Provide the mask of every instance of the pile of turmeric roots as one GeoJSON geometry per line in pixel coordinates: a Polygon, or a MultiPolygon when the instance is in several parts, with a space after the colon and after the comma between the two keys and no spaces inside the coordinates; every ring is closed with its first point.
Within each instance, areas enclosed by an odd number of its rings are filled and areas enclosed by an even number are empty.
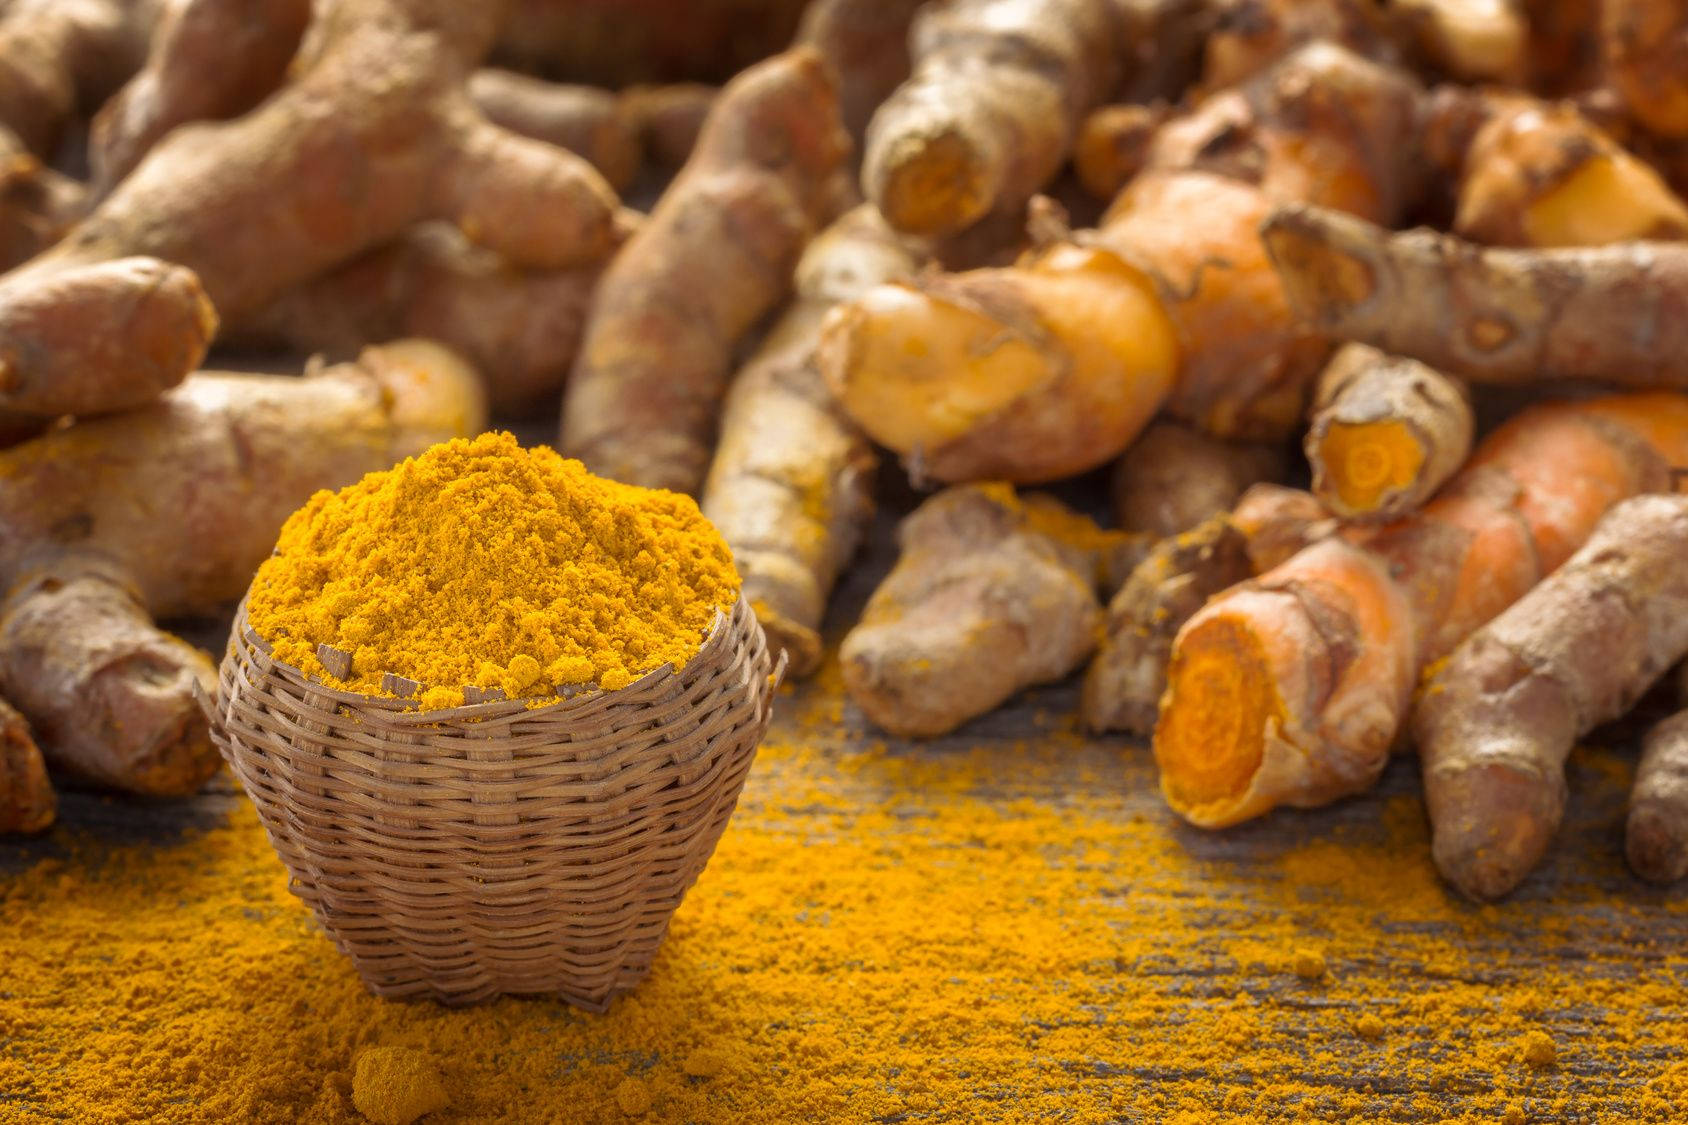
{"type": "MultiPolygon", "coordinates": [[[[0,696],[0,827],[36,831],[55,815],[47,771],[146,796],[190,794],[216,769],[198,700],[212,663],[154,619],[219,613],[241,594],[285,516],[313,492],[562,396],[559,449],[609,477],[692,493],[730,541],[758,618],[797,676],[819,667],[827,599],[871,523],[883,458],[930,495],[901,522],[900,555],[838,653],[849,697],[884,731],[918,738],[950,732],[1027,687],[1080,673],[1086,725],[1152,739],[1167,802],[1190,823],[1213,828],[1366,790],[1398,749],[1418,752],[1440,871],[1468,895],[1505,895],[1546,853],[1566,799],[1563,764],[1576,739],[1626,712],[1688,653],[1688,42],[1688,0],[632,0],[619,6],[542,0],[0,0],[0,696]],[[200,371],[212,346],[312,357],[303,376],[200,371]],[[1104,473],[1114,510],[1100,522],[1028,487],[1104,473]]],[[[1688,875],[1688,711],[1650,733],[1637,773],[1626,846],[1637,874],[1660,881],[1688,875]]]]}

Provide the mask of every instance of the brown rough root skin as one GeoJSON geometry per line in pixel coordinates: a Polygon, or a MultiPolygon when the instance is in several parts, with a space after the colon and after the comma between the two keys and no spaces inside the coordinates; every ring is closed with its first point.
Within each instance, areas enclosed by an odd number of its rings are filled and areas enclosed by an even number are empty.
{"type": "Polygon", "coordinates": [[[1111,478],[1111,495],[1119,528],[1170,537],[1192,529],[1212,516],[1229,510],[1248,487],[1281,475],[1286,468],[1283,450],[1270,445],[1223,442],[1179,423],[1161,422],[1151,425],[1117,462],[1111,478]]]}
{"type": "Polygon", "coordinates": [[[1337,532],[1338,522],[1316,496],[1303,490],[1267,483],[1252,485],[1240,496],[1231,512],[1231,520],[1244,535],[1253,573],[1262,574],[1281,564],[1309,545],[1337,532]]]}
{"type": "Polygon", "coordinates": [[[1423,230],[1394,234],[1356,218],[1317,208],[1290,205],[1274,211],[1262,226],[1266,246],[1297,312],[1318,330],[1339,339],[1357,340],[1479,382],[1516,385],[1561,380],[1593,380],[1635,389],[1688,387],[1688,246],[1680,243],[1630,243],[1601,247],[1532,250],[1484,249],[1450,236],[1423,230]]]}
{"type": "Polygon", "coordinates": [[[549,82],[535,77],[495,68],[477,70],[468,83],[468,94],[489,121],[518,134],[543,141],[578,154],[590,162],[617,192],[625,191],[639,171],[642,155],[638,123],[624,100],[613,92],[595,87],[549,82]]]}
{"type": "Polygon", "coordinates": [[[1114,77],[1113,50],[1118,32],[1113,6],[1100,0],[960,0],[927,7],[915,20],[912,33],[913,73],[878,109],[867,129],[862,179],[864,193],[895,228],[922,236],[950,236],[996,210],[1015,213],[1059,170],[1084,115],[1105,96],[1114,77]]]}
{"type": "Polygon", "coordinates": [[[899,736],[932,737],[954,729],[969,719],[985,713],[1025,687],[1058,679],[1077,668],[1095,647],[1103,616],[1089,569],[1094,566],[1053,538],[1028,527],[1025,511],[1002,486],[957,486],[938,493],[905,519],[898,531],[903,555],[874,593],[840,649],[846,692],[877,726],[899,736]]]}
{"type": "Polygon", "coordinates": [[[230,327],[223,336],[243,344],[282,347],[304,354],[322,354],[332,360],[350,358],[367,345],[408,335],[434,339],[465,356],[482,376],[493,412],[512,415],[533,408],[561,389],[580,344],[591,299],[602,270],[597,264],[557,270],[518,269],[489,251],[475,246],[448,224],[431,223],[412,228],[396,240],[293,289],[230,327]]]}
{"type": "Polygon", "coordinates": [[[869,441],[839,408],[818,369],[815,356],[821,322],[828,308],[871,285],[914,274],[919,262],[917,250],[891,232],[868,204],[848,212],[811,243],[797,269],[798,296],[733,382],[723,412],[720,438],[702,494],[701,509],[727,540],[749,601],[774,651],[785,650],[791,675],[805,676],[817,669],[823,651],[819,629],[832,586],[859,543],[874,510],[872,490],[877,458],[869,441]]]}
{"type": "Polygon", "coordinates": [[[838,88],[842,122],[854,141],[860,144],[873,113],[910,74],[910,24],[923,0],[816,0],[805,7],[795,42],[817,49],[831,69],[838,88]]]}
{"type": "MultiPolygon", "coordinates": [[[[0,303],[0,347],[11,355],[39,352],[42,341],[18,337],[8,310],[13,302],[39,302],[36,292],[58,278],[120,258],[151,256],[192,270],[219,313],[234,320],[282,293],[429,218],[453,220],[469,237],[519,265],[560,269],[600,261],[618,241],[615,195],[580,157],[499,129],[479,114],[463,91],[468,71],[497,30],[496,5],[463,5],[450,0],[345,0],[324,10],[297,65],[298,77],[277,95],[234,121],[188,123],[167,134],[64,241],[5,277],[0,303]]],[[[80,317],[87,354],[160,351],[158,340],[180,317],[166,325],[145,317],[80,317]]],[[[64,375],[72,386],[92,387],[103,377],[117,407],[144,397],[108,374],[64,375]]],[[[184,361],[169,382],[179,381],[194,364],[184,361]]],[[[169,354],[198,359],[193,348],[179,347],[169,354]]]]}
{"type": "Polygon", "coordinates": [[[1647,735],[1631,795],[1625,833],[1626,856],[1631,869],[1642,878],[1657,883],[1674,882],[1688,876],[1688,710],[1658,723],[1647,735]]]}
{"type": "Polygon", "coordinates": [[[57,809],[57,800],[48,778],[44,761],[25,720],[9,703],[0,699],[0,834],[41,832],[53,823],[57,809]]]}
{"type": "Polygon", "coordinates": [[[148,4],[126,4],[113,0],[13,0],[0,13],[0,123],[17,133],[34,154],[50,158],[76,111],[91,112],[141,62],[146,50],[148,4]]]}
{"type": "Polygon", "coordinates": [[[1472,898],[1493,899],[1510,892],[1540,862],[1560,822],[1566,794],[1562,765],[1578,737],[1626,711],[1688,648],[1688,497],[1660,495],[1632,499],[1614,507],[1580,551],[1524,597],[1466,640],[1435,672],[1423,689],[1411,722],[1421,759],[1438,869],[1450,882],[1472,898]]]}
{"type": "Polygon", "coordinates": [[[1080,711],[1087,726],[1094,731],[1123,730],[1141,736],[1152,734],[1166,686],[1166,668],[1178,630],[1211,596],[1252,576],[1245,537],[1223,512],[1156,545],[1110,601],[1103,640],[1084,677],[1080,711]]]}
{"type": "Polygon", "coordinates": [[[42,165],[39,159],[25,150],[21,140],[0,124],[0,271],[8,270],[32,257],[58,240],[85,213],[88,191],[83,184],[42,165]]]}
{"type": "Polygon", "coordinates": [[[1688,10],[1674,0],[1601,0],[1599,29],[1605,76],[1621,97],[1629,113],[1651,131],[1666,138],[1688,137],[1688,19],[1688,10]]]}
{"type": "Polygon", "coordinates": [[[717,102],[691,159],[604,274],[564,401],[561,448],[599,474],[634,484],[695,493],[703,482],[736,342],[786,293],[797,257],[811,234],[831,216],[836,178],[848,148],[826,68],[816,53],[800,47],[755,66],[728,85],[717,102]]]}
{"type": "Polygon", "coordinates": [[[152,624],[153,618],[218,612],[240,596],[287,516],[318,489],[338,487],[439,441],[480,430],[485,418],[476,376],[458,358],[431,342],[407,341],[368,350],[359,360],[307,377],[197,374],[156,403],[126,414],[82,420],[0,452],[0,523],[9,533],[0,547],[0,688],[33,724],[49,763],[100,783],[154,796],[190,793],[215,767],[203,715],[192,694],[195,682],[209,684],[210,658],[152,624]]]}
{"type": "Polygon", "coordinates": [[[89,153],[95,197],[104,195],[135,166],[148,149],[175,126],[191,121],[228,119],[248,111],[280,85],[311,16],[311,0],[184,0],[162,6],[161,26],[154,30],[151,49],[141,71],[100,108],[90,124],[89,153]]]}

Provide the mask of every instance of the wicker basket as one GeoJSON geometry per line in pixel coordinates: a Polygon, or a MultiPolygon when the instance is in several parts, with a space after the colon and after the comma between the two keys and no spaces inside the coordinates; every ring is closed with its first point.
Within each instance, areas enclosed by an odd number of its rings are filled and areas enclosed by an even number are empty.
{"type": "Polygon", "coordinates": [[[270,840],[291,874],[291,884],[374,993],[384,996],[427,996],[455,1005],[507,994],[550,994],[596,1012],[644,976],[678,905],[707,862],[731,814],[766,725],[777,680],[756,618],[742,598],[729,615],[719,615],[700,651],[679,673],[664,667],[615,692],[591,691],[539,710],[504,700],[422,713],[403,700],[332,690],[273,657],[239,609],[211,713],[213,737],[256,807],[270,840]]]}

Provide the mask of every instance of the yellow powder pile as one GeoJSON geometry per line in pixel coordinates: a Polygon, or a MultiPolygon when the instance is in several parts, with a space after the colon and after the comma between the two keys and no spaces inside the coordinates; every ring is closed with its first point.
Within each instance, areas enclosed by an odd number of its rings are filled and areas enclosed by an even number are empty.
{"type": "Polygon", "coordinates": [[[355,1108],[376,1125],[407,1125],[428,1114],[446,1107],[450,1100],[430,1059],[425,1053],[408,1048],[379,1046],[366,1049],[356,1058],[352,1086],[352,1098],[355,1108]]]}
{"type": "Polygon", "coordinates": [[[285,524],[274,556],[261,566],[248,598],[249,622],[283,660],[334,686],[379,695],[386,673],[423,683],[422,705],[430,710],[463,704],[465,686],[500,690],[508,697],[544,700],[566,686],[594,685],[611,691],[664,664],[681,666],[698,652],[717,610],[729,610],[740,588],[727,546],[690,497],[600,479],[546,447],[525,449],[507,432],[448,442],[338,492],[320,492],[285,524]],[[319,643],[351,655],[350,674],[336,678],[317,656],[319,643]]]}
{"type": "Polygon", "coordinates": [[[1021,726],[1028,741],[907,748],[841,738],[835,664],[786,699],[720,849],[680,909],[649,977],[602,1016],[531,998],[464,1009],[373,999],[294,897],[249,806],[239,803],[224,824],[169,840],[68,849],[0,882],[0,1121],[359,1124],[356,1072],[373,1047],[426,1054],[451,1100],[420,1123],[881,1122],[934,1125],[971,1121],[1149,1122],[1182,1125],[1240,1122],[1682,1122],[1688,1103],[1688,960],[1680,956],[1688,897],[1647,890],[1624,876],[1613,830],[1622,820],[1628,768],[1618,755],[1573,759],[1574,805],[1547,885],[1529,884],[1510,902],[1471,907],[1438,882],[1409,764],[1393,770],[1382,793],[1224,836],[1181,829],[1161,805],[1147,751],[1081,740],[1053,721],[1021,726]],[[1293,973],[1296,950],[1318,950],[1328,972],[1311,983],[1293,973]],[[1535,1032],[1555,1045],[1556,1066],[1530,1064],[1535,1032]]]}

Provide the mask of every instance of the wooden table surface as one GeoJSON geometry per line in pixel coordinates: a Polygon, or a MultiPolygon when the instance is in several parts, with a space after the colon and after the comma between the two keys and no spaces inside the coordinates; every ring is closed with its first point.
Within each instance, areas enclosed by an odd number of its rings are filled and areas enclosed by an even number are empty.
{"type": "MultiPolygon", "coordinates": [[[[952,736],[918,744],[881,739],[838,694],[836,674],[782,697],[770,743],[799,750],[764,750],[717,860],[687,901],[655,973],[670,971],[737,880],[736,834],[797,833],[806,849],[821,849],[870,813],[890,863],[930,862],[933,843],[954,842],[961,859],[953,877],[978,881],[982,913],[1067,918],[1073,956],[1038,971],[1081,992],[1067,1020],[1028,1012],[1021,1034],[1027,1061],[1005,1063],[1003,1086],[983,1102],[887,1111],[899,1085],[890,1074],[870,1110],[842,1101],[838,1119],[1261,1120],[1688,1121],[1688,969],[1683,888],[1656,890],[1633,880],[1620,859],[1628,754],[1581,750],[1572,760],[1570,816],[1548,862],[1508,904],[1474,908],[1444,890],[1430,867],[1413,761],[1396,760],[1375,792],[1319,811],[1281,813],[1215,834],[1183,826],[1161,804],[1148,751],[1112,738],[1088,739],[1074,729],[1075,683],[1037,689],[952,736]],[[993,870],[1023,880],[1026,847],[1047,859],[1052,898],[1021,882],[993,887],[993,870]],[[1519,1060],[1525,1035],[1543,1029],[1558,1047],[1558,1065],[1538,1071],[1519,1060]],[[1048,839],[1008,843],[980,827],[985,818],[1012,825],[1017,810],[1048,839]],[[1312,982],[1293,971],[1298,950],[1322,954],[1328,973],[1312,982]],[[1386,1030],[1375,1042],[1354,1033],[1357,1019],[1375,1012],[1386,1030]],[[1067,832],[1086,841],[1082,854],[1061,848],[1067,832]],[[1038,1100],[1039,1083],[1059,1095],[1038,1100]]],[[[241,797],[224,776],[196,800],[150,805],[77,792],[64,794],[62,825],[113,846],[173,841],[222,823],[241,797]]],[[[877,1049],[908,1051],[908,1031],[929,1005],[861,975],[862,998],[904,1031],[894,1041],[836,1011],[844,1044],[871,1073],[877,1049]]],[[[831,628],[834,642],[894,556],[889,513],[839,594],[831,628]]],[[[0,845],[0,869],[14,871],[62,850],[63,833],[0,845]]],[[[949,927],[980,924],[931,881],[932,941],[950,941],[949,927]]],[[[975,1059],[978,1027],[934,1032],[933,1057],[975,1059]]],[[[833,900],[834,926],[861,925],[863,942],[884,938],[871,918],[833,900]]],[[[926,909],[913,902],[882,905],[882,912],[926,909]]],[[[759,1109],[720,1117],[756,1120],[759,1109]]]]}

